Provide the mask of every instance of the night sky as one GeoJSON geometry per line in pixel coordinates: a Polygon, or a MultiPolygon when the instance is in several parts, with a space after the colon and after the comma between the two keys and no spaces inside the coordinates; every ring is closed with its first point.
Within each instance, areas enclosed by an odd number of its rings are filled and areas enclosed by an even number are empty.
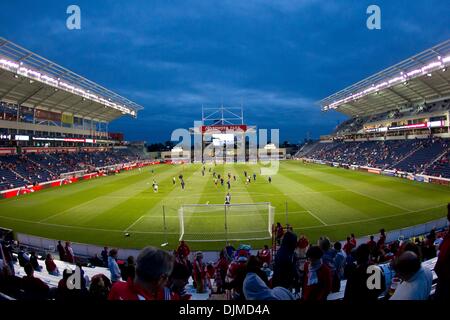
{"type": "Polygon", "coordinates": [[[125,117],[110,124],[110,131],[124,132],[127,140],[144,140],[149,143],[168,140],[173,129],[191,127],[194,120],[201,120],[201,105],[212,107],[222,105],[234,107],[243,105],[247,123],[262,128],[279,128],[281,139],[296,142],[304,139],[308,133],[314,138],[331,132],[346,117],[335,112],[322,113],[316,102],[322,98],[449,38],[450,2],[429,0],[347,1],[314,0],[296,1],[291,0],[255,1],[187,1],[113,1],[23,1],[2,0],[0,14],[0,35],[136,102],[145,108],[136,119],[125,117]],[[76,3],[81,9],[81,30],[70,30],[66,27],[67,7],[76,3]],[[381,9],[381,30],[370,30],[366,27],[367,7],[376,3],[381,9]]]}

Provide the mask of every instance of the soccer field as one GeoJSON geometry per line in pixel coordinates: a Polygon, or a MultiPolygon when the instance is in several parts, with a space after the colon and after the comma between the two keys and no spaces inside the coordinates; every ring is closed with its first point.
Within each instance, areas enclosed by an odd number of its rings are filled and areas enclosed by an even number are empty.
{"type": "MultiPolygon", "coordinates": [[[[227,184],[215,186],[210,168],[223,176],[229,173],[236,176],[237,182],[231,181],[232,204],[270,202],[275,209],[275,220],[285,224],[287,218],[297,234],[304,234],[313,241],[324,234],[335,240],[341,240],[351,233],[360,236],[378,232],[381,227],[390,230],[422,223],[446,216],[446,205],[450,200],[450,189],[447,187],[311,164],[305,164],[295,161],[283,161],[278,172],[272,179],[272,183],[268,183],[267,177],[259,176],[259,166],[242,164],[206,165],[205,177],[201,173],[202,166],[197,164],[181,165],[158,165],[121,173],[116,175],[45,190],[16,198],[0,200],[0,226],[10,228],[16,231],[51,238],[123,248],[141,248],[147,245],[159,246],[167,240],[169,249],[177,246],[180,233],[178,210],[184,204],[223,204],[227,190],[227,184]],[[247,185],[244,178],[244,169],[250,174],[256,173],[258,178],[247,185]],[[178,179],[181,172],[187,187],[182,191],[178,179]],[[158,193],[154,193],[151,186],[154,178],[160,187],[158,193]],[[177,183],[173,186],[172,177],[176,177],[177,183]],[[163,218],[163,206],[165,211],[165,225],[163,218]],[[123,236],[126,232],[130,233],[129,237],[123,236]]],[[[198,239],[203,240],[211,238],[218,240],[225,220],[223,212],[196,213],[185,219],[185,232],[198,233],[198,239]]],[[[228,226],[235,239],[252,232],[254,226],[267,226],[267,212],[261,211],[261,217],[254,213],[246,217],[245,210],[241,215],[234,206],[234,213],[227,216],[228,226]]],[[[190,246],[196,250],[221,249],[224,245],[224,241],[210,242],[191,242],[190,246]]],[[[258,247],[270,243],[270,240],[244,241],[258,247]]]]}

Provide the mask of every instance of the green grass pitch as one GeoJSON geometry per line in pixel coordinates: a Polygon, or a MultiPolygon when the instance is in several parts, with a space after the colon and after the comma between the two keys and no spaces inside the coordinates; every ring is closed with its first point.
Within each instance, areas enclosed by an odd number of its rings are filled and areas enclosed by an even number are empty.
{"type": "MultiPolygon", "coordinates": [[[[297,234],[304,234],[313,241],[325,234],[334,240],[342,240],[352,232],[359,236],[377,233],[380,228],[391,230],[422,223],[446,216],[446,205],[450,200],[450,189],[446,187],[401,179],[293,161],[283,161],[271,184],[260,173],[258,165],[241,164],[207,165],[205,176],[201,174],[201,165],[194,164],[182,165],[159,165],[121,173],[116,175],[45,190],[16,198],[0,200],[0,226],[10,228],[16,231],[51,238],[123,248],[141,248],[147,245],[159,246],[167,240],[169,249],[178,245],[179,231],[178,209],[183,204],[223,204],[227,189],[226,185],[215,187],[209,167],[224,176],[229,172],[238,178],[231,186],[232,203],[271,202],[275,209],[275,222],[286,223],[286,202],[288,211],[287,221],[294,227],[297,234]],[[178,181],[174,187],[171,180],[181,173],[185,176],[186,189],[182,191],[178,181]],[[258,174],[256,182],[245,185],[243,171],[258,174]],[[153,178],[159,183],[159,193],[154,193],[152,189],[153,178]],[[163,222],[163,205],[166,217],[166,231],[163,222]],[[129,237],[124,236],[125,232],[131,233],[129,237]]],[[[215,213],[195,220],[196,230],[204,230],[203,239],[223,226],[223,215],[215,213]]],[[[242,225],[243,231],[251,228],[251,220],[262,224],[261,218],[229,215],[228,220],[236,231],[242,225]]],[[[189,245],[195,250],[217,250],[225,246],[223,241],[211,242],[193,242],[189,245]]],[[[246,241],[258,248],[265,244],[270,244],[270,240],[246,241]]]]}

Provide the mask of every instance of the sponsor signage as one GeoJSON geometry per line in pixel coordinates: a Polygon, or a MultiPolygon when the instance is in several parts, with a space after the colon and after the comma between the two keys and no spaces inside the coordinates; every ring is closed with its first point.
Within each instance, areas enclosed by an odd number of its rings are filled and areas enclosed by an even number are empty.
{"type": "Polygon", "coordinates": [[[200,126],[200,129],[201,133],[214,132],[243,132],[247,131],[247,125],[212,125],[208,126],[200,126]]]}

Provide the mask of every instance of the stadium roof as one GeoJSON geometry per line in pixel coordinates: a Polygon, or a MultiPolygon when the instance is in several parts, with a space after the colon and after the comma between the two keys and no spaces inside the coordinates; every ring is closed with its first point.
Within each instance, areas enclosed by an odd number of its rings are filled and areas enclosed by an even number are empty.
{"type": "Polygon", "coordinates": [[[416,103],[428,102],[450,98],[450,72],[449,68],[450,62],[450,39],[371,76],[352,85],[319,101],[323,111],[334,109],[350,116],[362,116],[384,112],[400,106],[416,103]]]}
{"type": "Polygon", "coordinates": [[[139,110],[143,109],[143,107],[59,65],[1,37],[0,38],[0,100],[16,104],[63,112],[69,112],[77,115],[102,121],[111,121],[125,114],[136,117],[139,110]]]}

